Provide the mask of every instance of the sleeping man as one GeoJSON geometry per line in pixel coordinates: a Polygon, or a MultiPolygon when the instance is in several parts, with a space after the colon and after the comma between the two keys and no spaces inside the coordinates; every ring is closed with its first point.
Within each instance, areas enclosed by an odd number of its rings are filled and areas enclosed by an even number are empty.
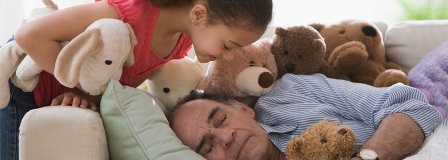
{"type": "MultiPolygon", "coordinates": [[[[418,150],[425,140],[442,121],[440,113],[429,103],[421,92],[414,88],[401,84],[397,84],[387,88],[377,88],[367,85],[340,80],[330,79],[320,74],[308,75],[297,75],[287,74],[280,79],[269,93],[261,97],[253,109],[237,101],[223,99],[213,95],[204,94],[200,92],[193,92],[181,101],[178,106],[169,116],[171,127],[183,143],[208,159],[246,159],[254,160],[265,159],[269,160],[286,159],[284,154],[286,145],[292,136],[300,136],[301,132],[314,123],[326,118],[341,124],[345,124],[352,128],[356,136],[356,151],[367,150],[372,150],[371,154],[375,154],[380,160],[388,160],[403,159],[418,150]]],[[[351,159],[361,159],[359,156],[351,159]]]]}

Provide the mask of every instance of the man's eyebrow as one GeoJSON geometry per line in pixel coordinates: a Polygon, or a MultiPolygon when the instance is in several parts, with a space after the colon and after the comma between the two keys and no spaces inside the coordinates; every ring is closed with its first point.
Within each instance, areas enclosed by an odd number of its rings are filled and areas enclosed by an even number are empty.
{"type": "Polygon", "coordinates": [[[217,112],[221,110],[222,109],[218,107],[214,107],[216,108],[213,108],[209,114],[207,121],[207,123],[210,123],[211,119],[212,121],[217,112]]]}
{"type": "Polygon", "coordinates": [[[237,46],[241,48],[242,46],[242,45],[234,41],[230,40],[229,39],[230,42],[237,46]]]}
{"type": "MultiPolygon", "coordinates": [[[[209,122],[212,121],[217,112],[221,110],[221,108],[217,107],[216,107],[212,109],[209,114],[207,119],[207,123],[211,123],[209,122]]],[[[205,142],[205,137],[207,136],[202,136],[200,141],[196,147],[195,148],[195,152],[199,153],[200,150],[203,146],[205,142]]]]}
{"type": "Polygon", "coordinates": [[[195,152],[198,153],[199,153],[200,150],[203,146],[205,141],[205,137],[204,139],[205,136],[202,136],[200,142],[199,143],[195,148],[195,152]]]}

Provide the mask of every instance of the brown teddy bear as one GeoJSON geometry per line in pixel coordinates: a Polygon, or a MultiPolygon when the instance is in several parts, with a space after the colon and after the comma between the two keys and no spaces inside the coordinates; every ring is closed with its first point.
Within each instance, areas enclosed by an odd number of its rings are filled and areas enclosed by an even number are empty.
{"type": "Polygon", "coordinates": [[[277,77],[277,69],[274,57],[271,53],[268,47],[270,45],[267,40],[263,40],[245,47],[240,50],[235,50],[234,56],[233,60],[229,60],[221,59],[211,62],[209,66],[206,74],[199,83],[198,88],[206,92],[218,94],[225,97],[237,100],[250,106],[254,105],[259,96],[268,92],[272,87],[277,77]]]}
{"type": "Polygon", "coordinates": [[[382,34],[376,25],[367,21],[350,19],[327,25],[317,23],[309,24],[318,31],[324,39],[327,47],[325,58],[329,64],[335,67],[341,72],[346,75],[354,82],[358,82],[380,87],[389,86],[399,82],[409,85],[405,70],[395,63],[386,61],[385,50],[382,34]]]}
{"type": "Polygon", "coordinates": [[[351,128],[345,125],[339,125],[335,122],[329,121],[328,119],[324,119],[314,124],[309,127],[298,137],[291,139],[288,143],[286,149],[286,156],[288,160],[329,160],[350,159],[351,154],[351,150],[355,147],[355,135],[351,128]]]}
{"type": "Polygon", "coordinates": [[[280,78],[286,73],[299,74],[308,74],[321,73],[331,78],[350,80],[346,75],[339,73],[334,67],[330,66],[324,58],[326,47],[324,40],[321,36],[318,31],[311,27],[306,25],[299,25],[301,26],[296,26],[285,28],[280,27],[276,28],[275,35],[272,41],[271,51],[275,58],[280,78]]]}

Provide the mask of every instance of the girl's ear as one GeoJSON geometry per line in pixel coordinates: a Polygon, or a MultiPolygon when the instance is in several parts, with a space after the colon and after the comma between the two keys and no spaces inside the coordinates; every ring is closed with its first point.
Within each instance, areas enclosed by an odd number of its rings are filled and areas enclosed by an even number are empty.
{"type": "Polygon", "coordinates": [[[190,19],[192,23],[197,24],[201,23],[202,22],[206,22],[206,18],[208,11],[204,4],[200,3],[196,3],[192,8],[190,14],[190,19]]]}

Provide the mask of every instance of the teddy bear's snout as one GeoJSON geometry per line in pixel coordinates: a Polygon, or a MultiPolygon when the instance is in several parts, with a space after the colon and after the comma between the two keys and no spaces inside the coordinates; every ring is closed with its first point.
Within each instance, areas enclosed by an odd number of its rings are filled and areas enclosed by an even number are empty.
{"type": "Polygon", "coordinates": [[[343,128],[339,130],[338,133],[338,134],[345,135],[347,132],[347,130],[343,128]]]}
{"type": "Polygon", "coordinates": [[[286,71],[289,73],[291,73],[295,71],[296,65],[292,63],[286,63],[285,66],[286,71]]]}
{"type": "Polygon", "coordinates": [[[376,37],[377,33],[377,32],[373,27],[369,26],[365,26],[362,28],[362,32],[367,36],[374,37],[376,37]]]}

